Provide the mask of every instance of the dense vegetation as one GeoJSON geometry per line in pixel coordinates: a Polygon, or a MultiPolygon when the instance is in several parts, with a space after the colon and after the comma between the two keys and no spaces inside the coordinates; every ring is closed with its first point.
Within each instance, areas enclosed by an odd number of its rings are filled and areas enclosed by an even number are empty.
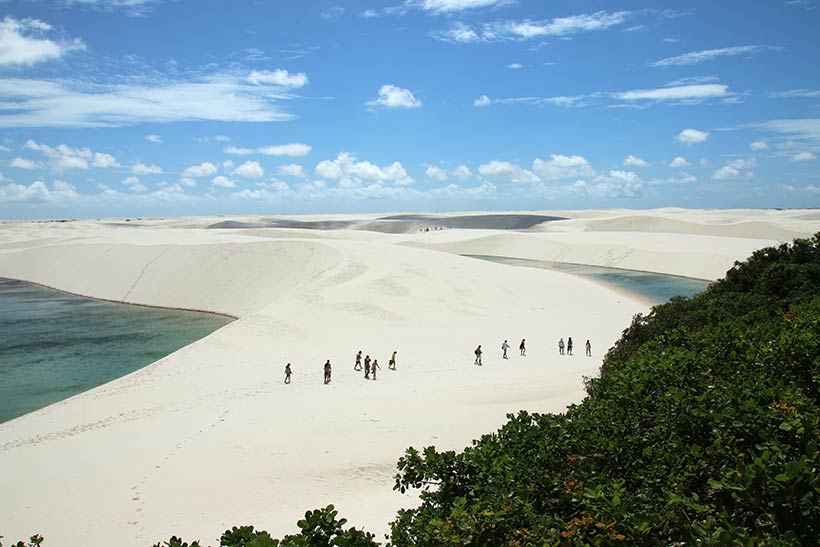
{"type": "Polygon", "coordinates": [[[496,433],[484,436],[460,453],[410,449],[399,462],[398,489],[423,488],[421,507],[400,512],[391,529],[394,546],[488,545],[529,546],[558,545],[817,545],[820,537],[820,282],[820,233],[812,239],[757,251],[745,262],[734,266],[723,279],[692,299],[677,298],[655,308],[647,317],[637,316],[605,358],[600,378],[587,379],[587,398],[561,415],[518,414],[496,433]]]}
{"type": "MultiPolygon", "coordinates": [[[[778,546],[817,545],[820,535],[820,237],[755,252],[746,262],[736,264],[723,279],[692,299],[677,298],[635,319],[605,358],[600,378],[586,379],[587,397],[562,415],[519,413],[497,432],[485,435],[461,452],[408,449],[397,465],[396,490],[422,489],[420,507],[400,511],[392,525],[392,546],[539,546],[622,545],[671,546],[698,545],[778,546]]],[[[250,527],[236,528],[222,535],[222,547],[370,547],[376,544],[372,535],[344,527],[332,507],[308,513],[299,523],[302,533],[277,540],[250,527]]],[[[183,547],[188,545],[174,537],[164,546],[183,547]]]]}

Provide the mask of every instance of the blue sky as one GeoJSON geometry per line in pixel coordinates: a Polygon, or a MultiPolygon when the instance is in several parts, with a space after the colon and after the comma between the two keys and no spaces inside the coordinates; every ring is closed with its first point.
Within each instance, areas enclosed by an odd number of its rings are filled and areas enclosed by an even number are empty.
{"type": "Polygon", "coordinates": [[[397,0],[390,2],[215,0],[0,0],[0,219],[29,218],[323,212],[684,207],[820,207],[820,0],[660,1],[397,0]]]}

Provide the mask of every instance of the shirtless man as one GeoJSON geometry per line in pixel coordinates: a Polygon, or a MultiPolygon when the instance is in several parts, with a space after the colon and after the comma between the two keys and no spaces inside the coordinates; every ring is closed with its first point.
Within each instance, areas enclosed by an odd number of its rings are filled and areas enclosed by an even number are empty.
{"type": "Polygon", "coordinates": [[[376,380],[377,372],[380,368],[378,364],[378,360],[374,359],[371,366],[372,378],[372,380],[376,380]]]}
{"type": "Polygon", "coordinates": [[[291,365],[290,363],[287,363],[285,369],[285,378],[284,383],[287,384],[291,383],[291,378],[292,374],[291,365]]]}
{"type": "Polygon", "coordinates": [[[363,351],[359,350],[356,355],[354,369],[356,371],[361,371],[362,369],[362,352],[363,351]]]}
{"type": "Polygon", "coordinates": [[[481,345],[480,345],[474,350],[475,356],[475,360],[474,364],[478,366],[482,366],[482,354],[481,345]]]}
{"type": "Polygon", "coordinates": [[[365,367],[365,379],[369,379],[370,378],[371,366],[371,359],[368,354],[364,359],[365,367]]]}

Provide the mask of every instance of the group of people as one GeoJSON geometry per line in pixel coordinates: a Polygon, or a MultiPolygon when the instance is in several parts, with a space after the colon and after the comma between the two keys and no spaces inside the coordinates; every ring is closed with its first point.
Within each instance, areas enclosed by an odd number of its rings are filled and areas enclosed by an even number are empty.
{"type": "MultiPolygon", "coordinates": [[[[559,354],[564,355],[566,350],[566,355],[573,355],[573,341],[570,336],[565,344],[563,337],[558,341],[559,354]]],[[[475,357],[474,365],[482,366],[482,359],[483,353],[482,346],[478,345],[474,351],[475,357]]],[[[508,351],[511,346],[505,338],[501,346],[502,354],[502,359],[508,359],[508,351]]],[[[526,356],[526,340],[522,339],[519,345],[520,356],[526,356]]],[[[586,356],[591,356],[591,343],[589,339],[585,343],[586,356]]]]}
{"type": "MultiPolygon", "coordinates": [[[[482,366],[482,359],[483,351],[481,345],[477,345],[479,346],[474,350],[475,358],[474,364],[478,366],[482,366]]],[[[501,346],[503,354],[502,356],[504,359],[508,359],[508,350],[511,346],[509,345],[508,340],[505,339],[501,346]]],[[[526,356],[526,340],[522,339],[519,345],[520,356],[526,356]]]]}
{"type": "MultiPolygon", "coordinates": [[[[377,359],[373,359],[368,355],[363,356],[360,349],[355,357],[354,371],[364,371],[364,379],[377,380],[377,372],[381,369],[377,359]]],[[[574,345],[572,337],[568,337],[566,344],[563,338],[559,338],[558,347],[560,355],[573,355],[573,349],[574,345]]],[[[323,367],[325,385],[331,383],[332,375],[332,366],[329,358],[323,367]]],[[[483,353],[482,346],[478,345],[474,351],[475,357],[474,365],[481,366],[483,353]]],[[[290,384],[292,379],[292,370],[291,363],[286,363],[284,384],[290,384]]],[[[508,351],[511,346],[505,338],[501,346],[503,360],[508,358],[508,351]]],[[[395,371],[397,351],[393,351],[388,364],[388,369],[395,371]]],[[[522,339],[519,345],[520,356],[526,356],[526,339],[522,339]]],[[[586,356],[591,356],[591,343],[588,338],[585,344],[586,356]]]]}
{"type": "MultiPolygon", "coordinates": [[[[356,353],[354,368],[355,371],[360,371],[364,368],[364,375],[365,379],[377,380],[377,371],[381,369],[377,359],[371,359],[368,354],[362,359],[362,351],[360,350],[356,353]],[[364,362],[364,367],[361,366],[364,362]]],[[[323,366],[323,376],[325,385],[330,384],[332,379],[332,366],[329,358],[323,366]]],[[[290,384],[292,380],[292,368],[291,363],[287,363],[284,370],[285,374],[284,384],[290,384]]],[[[388,364],[388,369],[396,371],[396,361],[397,351],[393,351],[388,364]]]]}
{"type": "MultiPolygon", "coordinates": [[[[563,337],[558,342],[559,355],[573,355],[573,346],[574,346],[572,338],[569,336],[565,345],[563,337]],[[566,353],[564,352],[566,347],[566,353]]],[[[591,343],[588,338],[585,344],[585,350],[586,356],[591,356],[591,343]]]]}
{"type": "MultiPolygon", "coordinates": [[[[372,374],[372,380],[377,380],[377,371],[381,369],[376,358],[371,361],[370,355],[366,355],[363,360],[364,364],[364,375],[365,379],[371,379],[372,374]]],[[[362,371],[362,351],[360,350],[356,353],[354,369],[356,371],[362,371]]],[[[396,359],[397,351],[394,350],[388,363],[388,369],[396,371],[396,359]]]]}

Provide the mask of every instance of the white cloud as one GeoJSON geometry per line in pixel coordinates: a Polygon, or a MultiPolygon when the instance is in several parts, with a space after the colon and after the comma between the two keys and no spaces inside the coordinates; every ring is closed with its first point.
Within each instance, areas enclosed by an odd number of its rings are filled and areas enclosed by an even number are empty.
{"type": "Polygon", "coordinates": [[[36,181],[28,186],[12,183],[4,186],[0,186],[0,203],[44,203],[50,201],[50,193],[44,182],[40,181],[36,181]]]}
{"type": "Polygon", "coordinates": [[[712,179],[717,180],[730,180],[754,178],[754,173],[749,170],[757,166],[756,161],[752,158],[742,158],[733,160],[727,161],[725,165],[712,174],[712,179]]]}
{"type": "Polygon", "coordinates": [[[577,155],[569,156],[558,154],[552,154],[549,161],[545,161],[538,158],[533,162],[533,171],[546,180],[557,180],[573,178],[594,176],[595,172],[585,158],[577,155]]]}
{"type": "Polygon", "coordinates": [[[797,162],[813,161],[817,159],[817,156],[813,153],[808,151],[804,151],[795,154],[790,157],[790,161],[797,162]]]}
{"type": "Polygon", "coordinates": [[[697,182],[698,179],[694,176],[685,172],[680,172],[679,174],[674,176],[663,179],[659,179],[657,178],[651,180],[647,182],[652,185],[668,185],[691,184],[697,182]]]}
{"type": "Polygon", "coordinates": [[[94,154],[92,166],[99,168],[104,168],[117,167],[120,165],[114,156],[104,153],[96,152],[94,154]]]}
{"type": "Polygon", "coordinates": [[[197,185],[197,183],[195,179],[186,177],[182,177],[179,182],[180,185],[187,187],[193,187],[197,185]]]}
{"type": "Polygon", "coordinates": [[[222,175],[215,177],[211,181],[213,185],[224,188],[235,188],[236,184],[228,178],[222,175]]]}
{"type": "Polygon", "coordinates": [[[117,9],[123,9],[128,16],[145,16],[150,10],[152,5],[161,0],[62,0],[65,5],[70,6],[76,5],[96,9],[103,11],[113,11],[117,9]]]}
{"type": "Polygon", "coordinates": [[[80,157],[66,155],[57,160],[53,165],[58,170],[79,169],[83,170],[88,169],[89,165],[87,159],[80,157]]]}
{"type": "Polygon", "coordinates": [[[211,136],[200,137],[196,139],[199,142],[208,142],[212,141],[217,142],[230,142],[231,138],[227,136],[223,135],[215,135],[217,136],[209,137],[211,136]]]}
{"type": "Polygon", "coordinates": [[[185,178],[213,176],[217,174],[218,169],[215,165],[209,162],[203,162],[203,163],[185,168],[181,174],[181,177],[185,178]]]}
{"type": "Polygon", "coordinates": [[[800,89],[795,89],[781,92],[773,93],[771,97],[782,98],[816,98],[820,97],[820,90],[800,89]]]}
{"type": "Polygon", "coordinates": [[[681,156],[677,156],[670,162],[669,166],[673,168],[681,168],[688,167],[690,164],[686,159],[681,156]]]}
{"type": "Polygon", "coordinates": [[[141,82],[130,79],[123,83],[113,81],[103,84],[83,80],[57,79],[44,80],[17,78],[0,78],[0,102],[13,103],[15,108],[0,111],[0,127],[115,127],[145,123],[161,123],[187,121],[262,122],[290,120],[294,116],[282,111],[279,104],[292,96],[281,93],[273,93],[269,87],[250,84],[233,73],[216,73],[206,76],[200,75],[186,79],[182,78],[147,77],[141,82]]]}
{"type": "Polygon", "coordinates": [[[783,134],[795,139],[815,141],[820,141],[820,118],[799,118],[795,119],[783,119],[771,120],[754,126],[774,132],[783,134]]]}
{"type": "Polygon", "coordinates": [[[533,183],[541,181],[535,173],[505,161],[501,161],[493,160],[488,163],[480,165],[478,170],[480,174],[486,177],[509,180],[516,183],[533,183]]]}
{"type": "Polygon", "coordinates": [[[159,135],[153,134],[149,134],[144,137],[146,141],[147,140],[154,143],[163,143],[162,139],[159,135]]]}
{"type": "Polygon", "coordinates": [[[16,157],[8,164],[12,167],[29,170],[37,169],[42,167],[41,164],[32,160],[19,157],[16,157]]]}
{"type": "Polygon", "coordinates": [[[121,166],[115,157],[109,154],[98,152],[92,152],[92,150],[86,147],[80,148],[74,148],[64,144],[60,144],[54,147],[29,139],[23,145],[26,149],[35,151],[40,153],[49,160],[49,166],[58,171],[70,169],[88,169],[90,165],[97,168],[108,168],[121,166]]]}
{"type": "Polygon", "coordinates": [[[29,66],[46,61],[58,59],[73,50],[84,50],[85,46],[82,41],[77,39],[59,42],[42,37],[53,28],[50,25],[38,19],[16,19],[7,15],[0,24],[0,66],[7,65],[20,65],[29,66]]]}
{"type": "Polygon", "coordinates": [[[611,94],[614,98],[625,101],[664,101],[673,100],[677,101],[700,100],[709,98],[724,97],[728,96],[728,86],[721,84],[702,84],[698,85],[689,85],[665,87],[660,88],[635,90],[611,94]]]}
{"type": "Polygon", "coordinates": [[[163,172],[162,168],[158,166],[154,165],[148,165],[141,163],[137,163],[132,166],[131,170],[134,174],[139,175],[149,175],[162,174],[163,172]]]}
{"type": "Polygon", "coordinates": [[[490,106],[491,102],[491,101],[488,96],[484,95],[483,95],[478,98],[474,100],[473,105],[475,107],[485,107],[490,106]]]}
{"type": "Polygon", "coordinates": [[[140,179],[138,177],[134,176],[129,176],[127,177],[121,181],[123,185],[129,186],[138,184],[140,183],[140,179]]]}
{"type": "Polygon", "coordinates": [[[369,106],[391,108],[402,108],[409,109],[422,107],[422,103],[416,98],[410,90],[398,87],[391,84],[385,84],[379,90],[379,97],[365,104],[369,106]]]}
{"type": "Polygon", "coordinates": [[[601,102],[607,99],[619,101],[612,106],[623,107],[641,107],[645,105],[666,102],[673,102],[677,104],[692,105],[715,99],[719,99],[725,103],[739,100],[737,94],[730,92],[728,86],[721,84],[695,84],[694,81],[704,81],[705,79],[690,78],[671,83],[663,87],[616,92],[609,92],[599,91],[583,95],[543,97],[537,96],[500,98],[491,100],[487,96],[482,96],[474,101],[474,106],[488,106],[493,103],[498,104],[523,104],[539,106],[547,104],[569,108],[578,108],[601,102]]]}
{"type": "Polygon", "coordinates": [[[315,171],[318,176],[333,180],[340,180],[347,183],[358,184],[362,181],[392,182],[397,185],[407,185],[412,184],[413,180],[398,161],[384,167],[380,167],[368,161],[358,161],[351,154],[342,152],[338,154],[336,160],[325,160],[316,165],[315,171]]]}
{"type": "Polygon", "coordinates": [[[242,155],[259,154],[273,156],[285,156],[298,157],[305,156],[310,153],[312,147],[308,145],[300,143],[291,143],[283,145],[276,145],[253,148],[245,148],[230,146],[224,149],[225,153],[236,155],[242,155]]]}
{"type": "Polygon", "coordinates": [[[477,42],[481,39],[476,31],[460,22],[456,22],[450,29],[433,33],[433,36],[440,41],[463,44],[477,42]]]}
{"type": "Polygon", "coordinates": [[[649,163],[642,159],[638,157],[632,155],[628,155],[623,161],[623,165],[629,167],[648,167],[649,163]]]}
{"type": "Polygon", "coordinates": [[[279,166],[277,171],[279,175],[294,177],[299,178],[306,178],[306,175],[303,166],[299,164],[286,164],[279,166]]]}
{"type": "Polygon", "coordinates": [[[466,181],[468,179],[472,177],[472,173],[470,169],[465,165],[460,165],[452,171],[453,176],[457,178],[462,181],[466,181]]]}
{"type": "Polygon", "coordinates": [[[746,55],[753,55],[765,51],[778,50],[782,49],[771,46],[752,45],[748,46],[738,46],[725,48],[704,50],[696,51],[672,57],[667,58],[651,63],[651,66],[658,67],[683,66],[698,64],[715,59],[719,57],[746,55]]]}
{"type": "Polygon", "coordinates": [[[264,170],[258,162],[254,161],[246,161],[234,170],[232,174],[238,175],[244,178],[261,178],[264,174],[264,170]]]}
{"type": "Polygon", "coordinates": [[[308,84],[308,76],[304,73],[296,73],[292,74],[283,69],[277,69],[273,71],[252,71],[246,80],[253,85],[263,85],[267,84],[289,88],[297,88],[302,87],[308,84]]]}
{"type": "Polygon", "coordinates": [[[631,17],[631,13],[626,11],[614,12],[599,11],[594,13],[576,15],[548,20],[511,20],[490,22],[476,27],[472,27],[459,23],[454,24],[450,29],[434,32],[433,37],[439,40],[453,43],[492,42],[496,41],[523,40],[552,37],[568,37],[581,32],[603,31],[624,23],[631,17]]]}
{"type": "Polygon", "coordinates": [[[229,159],[222,162],[222,167],[227,170],[232,169],[234,166],[234,162],[229,159]]]}
{"type": "Polygon", "coordinates": [[[749,145],[751,149],[756,151],[768,149],[768,141],[765,139],[760,139],[753,142],[749,145]]]}
{"type": "Polygon", "coordinates": [[[320,16],[324,19],[329,20],[342,16],[345,12],[344,7],[340,6],[332,6],[326,10],[320,12],[320,16]]]}
{"type": "Polygon", "coordinates": [[[523,65],[519,63],[514,63],[506,65],[506,68],[513,69],[522,69],[523,67],[523,65]]]}
{"type": "Polygon", "coordinates": [[[65,201],[72,201],[78,199],[80,196],[76,191],[75,187],[63,181],[58,180],[54,182],[50,190],[43,181],[38,180],[32,183],[28,186],[12,183],[5,186],[0,185],[0,203],[12,203],[35,204],[65,201]]]}
{"type": "Polygon", "coordinates": [[[448,177],[447,171],[436,166],[427,166],[426,173],[427,177],[441,182],[445,181],[448,177]]]}
{"type": "Polygon", "coordinates": [[[690,145],[702,143],[706,141],[709,137],[709,132],[689,128],[681,131],[674,139],[683,144],[690,145]]]}
{"type": "Polygon", "coordinates": [[[475,9],[500,6],[511,3],[513,0],[420,0],[409,3],[423,10],[438,13],[447,13],[475,9]]]}
{"type": "Polygon", "coordinates": [[[141,183],[130,185],[129,188],[132,192],[139,193],[145,192],[149,189],[146,186],[141,183]]]}

